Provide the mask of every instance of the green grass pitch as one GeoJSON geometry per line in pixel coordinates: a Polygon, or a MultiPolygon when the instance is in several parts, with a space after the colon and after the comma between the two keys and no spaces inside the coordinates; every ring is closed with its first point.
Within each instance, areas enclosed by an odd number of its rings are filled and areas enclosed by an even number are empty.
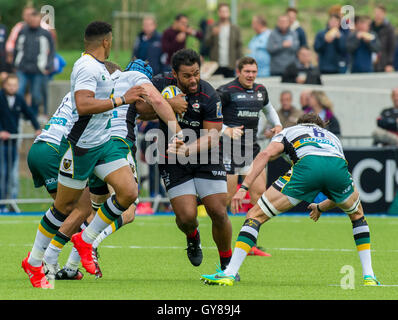
{"type": "MultiPolygon", "coordinates": [[[[242,281],[231,287],[206,286],[199,279],[201,274],[215,273],[215,265],[218,261],[218,254],[211,236],[211,221],[207,217],[199,218],[204,258],[202,265],[196,268],[191,265],[186,256],[184,235],[177,229],[173,216],[137,216],[135,222],[124,227],[104,241],[99,249],[103,278],[98,280],[84,271],[85,277],[80,281],[56,281],[54,290],[33,289],[26,275],[21,268],[21,262],[31,248],[40,216],[14,216],[0,217],[0,300],[7,300],[73,300],[85,299],[118,300],[286,300],[316,299],[329,300],[398,299],[398,218],[368,217],[371,234],[373,267],[378,278],[386,287],[363,287],[362,282],[362,270],[353,240],[351,223],[347,217],[325,216],[316,223],[304,216],[283,215],[263,225],[257,244],[265,248],[273,257],[247,257],[240,271],[242,281]],[[355,289],[342,289],[339,282],[346,275],[340,272],[345,265],[352,266],[355,272],[355,289]]],[[[233,228],[233,244],[244,220],[243,216],[231,217],[233,228]]],[[[72,246],[69,243],[64,249],[60,258],[61,265],[65,262],[72,246]]]]}

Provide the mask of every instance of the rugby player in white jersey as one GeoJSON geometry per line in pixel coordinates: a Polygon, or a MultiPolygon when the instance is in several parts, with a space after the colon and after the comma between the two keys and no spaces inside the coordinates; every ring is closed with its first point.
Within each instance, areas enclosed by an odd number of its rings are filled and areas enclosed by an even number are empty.
{"type": "Polygon", "coordinates": [[[292,163],[292,169],[285,175],[277,180],[260,198],[255,206],[248,212],[243,226],[240,231],[230,263],[225,270],[209,275],[202,275],[201,279],[207,284],[233,285],[235,281],[235,276],[251,248],[256,242],[261,225],[281,213],[288,211],[302,201],[309,202],[310,218],[317,221],[322,213],[337,206],[349,215],[353,228],[353,234],[363,271],[364,285],[371,286],[380,285],[373,272],[371,260],[369,227],[365,218],[358,191],[355,187],[346,162],[341,143],[337,137],[326,129],[323,121],[316,114],[306,114],[299,119],[296,126],[285,129],[273,137],[271,143],[256,157],[248,174],[244,180],[241,188],[232,199],[232,212],[238,212],[248,189],[256,178],[264,169],[269,161],[277,158],[282,155],[286,155],[292,163]],[[329,198],[318,204],[312,203],[319,192],[323,192],[329,198]]]}
{"type": "MultiPolygon", "coordinates": [[[[115,192],[100,208],[87,228],[83,231],[73,236],[72,240],[81,258],[83,267],[91,274],[95,274],[96,266],[93,256],[92,243],[100,233],[104,229],[120,216],[136,199],[138,195],[138,188],[129,165],[122,152],[115,147],[111,139],[110,124],[113,109],[125,104],[130,104],[143,99],[147,94],[145,89],[139,86],[129,89],[123,96],[110,98],[114,87],[113,82],[103,63],[109,56],[112,40],[112,27],[106,22],[93,22],[88,25],[85,32],[85,53],[74,65],[71,77],[71,92],[72,104],[79,116],[68,136],[62,139],[59,151],[62,156],[59,170],[57,194],[54,204],[45,214],[47,220],[51,222],[51,230],[56,233],[66,218],[72,211],[86,186],[89,176],[93,173],[112,186],[115,192]]],[[[45,288],[52,288],[51,284],[46,280],[42,267],[43,253],[42,248],[34,245],[31,252],[22,262],[22,266],[34,287],[45,288]]],[[[167,123],[171,123],[171,131],[177,133],[181,130],[176,122],[175,116],[170,106],[166,105],[158,114],[167,123]]]]}

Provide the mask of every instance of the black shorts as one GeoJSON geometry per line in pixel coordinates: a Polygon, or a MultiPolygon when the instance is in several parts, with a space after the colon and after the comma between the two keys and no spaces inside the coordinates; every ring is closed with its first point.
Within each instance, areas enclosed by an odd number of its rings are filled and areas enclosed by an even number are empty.
{"type": "Polygon", "coordinates": [[[237,163],[236,153],[232,148],[232,152],[223,154],[223,160],[224,166],[228,175],[246,175],[252,163],[252,162],[259,153],[261,149],[258,143],[254,143],[253,148],[253,154],[245,154],[245,150],[243,145],[241,150],[237,150],[240,152],[240,155],[244,154],[244,160],[240,159],[239,163],[237,163]],[[231,156],[231,154],[234,155],[236,156],[231,156]]]}
{"type": "Polygon", "coordinates": [[[190,164],[186,165],[176,164],[159,164],[159,170],[170,199],[180,195],[191,194],[197,194],[201,198],[202,198],[208,195],[227,192],[226,181],[226,172],[224,166],[221,164],[203,164],[194,165],[190,164]]]}

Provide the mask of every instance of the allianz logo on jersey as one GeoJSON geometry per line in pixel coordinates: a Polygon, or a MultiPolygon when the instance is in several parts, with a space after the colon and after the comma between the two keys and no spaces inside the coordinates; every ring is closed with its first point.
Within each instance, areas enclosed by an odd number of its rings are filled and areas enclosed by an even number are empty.
{"type": "Polygon", "coordinates": [[[255,111],[249,111],[245,110],[243,111],[239,111],[238,113],[238,117],[255,117],[257,118],[259,113],[258,111],[254,112],[255,111]]]}
{"type": "Polygon", "coordinates": [[[55,124],[63,126],[65,126],[67,122],[67,119],[60,117],[53,117],[49,120],[48,125],[50,125],[55,124]]]}

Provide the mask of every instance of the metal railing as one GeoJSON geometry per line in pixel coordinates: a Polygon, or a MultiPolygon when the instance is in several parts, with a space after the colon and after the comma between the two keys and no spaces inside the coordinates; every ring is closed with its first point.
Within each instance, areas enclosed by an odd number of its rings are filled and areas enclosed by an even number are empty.
{"type": "MultiPolygon", "coordinates": [[[[27,163],[27,157],[30,147],[36,137],[32,134],[12,134],[9,139],[5,141],[0,139],[0,209],[9,206],[13,212],[21,212],[19,206],[26,204],[40,204],[53,202],[53,200],[48,194],[44,187],[34,192],[34,188],[30,172],[27,163]],[[30,182],[25,184],[25,189],[32,190],[31,194],[25,191],[22,195],[19,191],[19,185],[22,179],[30,182]]],[[[137,145],[137,167],[140,190],[140,194],[145,196],[140,196],[140,202],[151,202],[154,213],[158,211],[160,204],[169,204],[169,200],[166,193],[157,165],[150,166],[143,161],[140,153],[146,150],[141,150],[141,143],[144,138],[144,134],[138,134],[137,145]]],[[[372,146],[372,138],[360,136],[346,136],[341,138],[344,147],[361,147],[372,146]]]]}

